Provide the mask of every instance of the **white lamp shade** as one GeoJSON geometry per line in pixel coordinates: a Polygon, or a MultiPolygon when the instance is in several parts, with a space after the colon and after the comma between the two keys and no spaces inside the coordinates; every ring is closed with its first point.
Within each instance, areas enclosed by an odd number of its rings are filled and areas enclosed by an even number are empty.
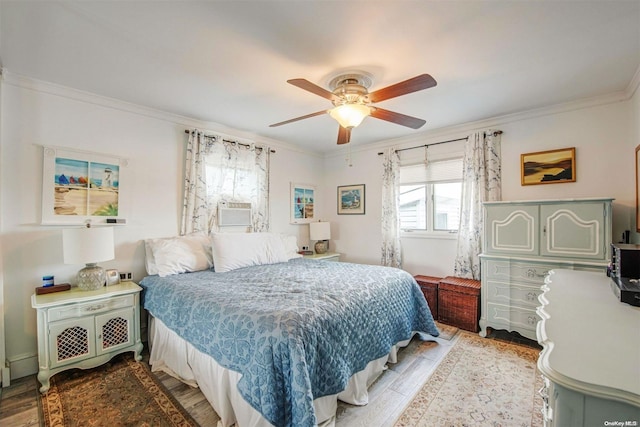
{"type": "Polygon", "coordinates": [[[364,119],[364,118],[371,114],[371,110],[368,106],[360,104],[342,104],[330,110],[329,111],[330,116],[336,120],[344,128],[351,128],[359,126],[364,119]]]}
{"type": "Polygon", "coordinates": [[[83,227],[81,228],[63,229],[63,255],[65,264],[80,264],[97,263],[114,259],[114,236],[113,227],[93,227],[89,228],[83,227]]]}
{"type": "Polygon", "coordinates": [[[327,240],[331,238],[330,231],[330,222],[312,222],[309,224],[310,228],[310,240],[327,240]]]}

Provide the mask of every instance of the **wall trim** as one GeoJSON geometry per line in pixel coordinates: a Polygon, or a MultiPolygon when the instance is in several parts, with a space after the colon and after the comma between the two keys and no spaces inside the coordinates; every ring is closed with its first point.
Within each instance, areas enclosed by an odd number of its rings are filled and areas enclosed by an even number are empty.
{"type": "Polygon", "coordinates": [[[329,152],[321,153],[303,149],[298,146],[255,134],[230,128],[219,123],[203,121],[132,103],[21,75],[2,68],[2,81],[10,85],[65,98],[153,118],[189,128],[196,128],[212,133],[216,133],[245,142],[253,142],[261,144],[322,158],[330,158],[348,155],[350,149],[351,154],[373,150],[379,150],[393,146],[402,147],[409,144],[429,142],[432,140],[458,138],[478,129],[485,129],[523,120],[619,102],[630,100],[640,85],[640,65],[631,81],[624,90],[603,95],[556,104],[465,123],[434,129],[406,137],[386,140],[371,144],[341,148],[329,152]]]}
{"type": "Polygon", "coordinates": [[[38,373],[38,354],[28,353],[26,354],[18,355],[8,359],[9,366],[6,371],[10,371],[10,378],[13,379],[21,378],[38,373]]]}
{"type": "MultiPolygon", "coordinates": [[[[631,98],[629,91],[626,90],[594,97],[581,99],[564,103],[528,110],[461,124],[439,128],[406,137],[398,138],[360,146],[351,147],[351,153],[366,152],[373,150],[381,150],[390,147],[402,148],[411,144],[420,144],[464,137],[472,132],[483,129],[498,128],[505,124],[551,115],[604,105],[627,101],[631,98]]],[[[343,148],[338,151],[325,153],[325,158],[348,155],[348,149],[343,148]]]]}
{"type": "Polygon", "coordinates": [[[197,128],[208,133],[217,134],[246,143],[255,143],[259,145],[266,145],[275,149],[282,149],[315,156],[322,157],[320,153],[306,150],[294,145],[270,138],[231,128],[219,123],[204,121],[116,99],[54,83],[41,80],[14,73],[2,67],[2,80],[5,84],[76,101],[139,115],[175,124],[186,128],[197,128]]]}

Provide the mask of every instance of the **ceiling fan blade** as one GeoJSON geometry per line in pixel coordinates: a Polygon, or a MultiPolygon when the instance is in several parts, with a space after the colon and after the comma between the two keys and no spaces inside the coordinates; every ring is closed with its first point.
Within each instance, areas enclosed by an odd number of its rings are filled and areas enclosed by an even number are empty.
{"type": "Polygon", "coordinates": [[[376,107],[372,109],[371,116],[375,118],[387,121],[411,128],[413,129],[417,129],[424,125],[426,121],[421,119],[409,116],[395,112],[376,107]]]}
{"type": "Polygon", "coordinates": [[[348,129],[341,126],[339,126],[339,130],[337,142],[338,145],[345,144],[350,142],[350,139],[351,129],[348,129]]]}
{"type": "Polygon", "coordinates": [[[290,123],[309,118],[328,113],[327,112],[327,110],[324,110],[295,118],[281,122],[273,124],[272,124],[268,127],[275,127],[290,123]]]}
{"type": "Polygon", "coordinates": [[[428,74],[423,74],[393,85],[380,89],[369,94],[369,98],[371,102],[378,102],[396,97],[429,88],[437,85],[437,83],[433,77],[428,74]]]}
{"type": "Polygon", "coordinates": [[[331,92],[305,79],[297,78],[299,79],[293,79],[287,80],[287,82],[302,89],[310,92],[332,101],[341,99],[335,95],[331,92]]]}

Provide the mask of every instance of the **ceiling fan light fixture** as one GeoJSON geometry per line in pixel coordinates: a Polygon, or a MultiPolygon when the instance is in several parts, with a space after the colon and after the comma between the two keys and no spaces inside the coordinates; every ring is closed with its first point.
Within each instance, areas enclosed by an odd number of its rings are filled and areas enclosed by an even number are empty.
{"type": "Polygon", "coordinates": [[[339,123],[343,128],[348,129],[354,128],[361,124],[365,117],[369,116],[371,113],[371,109],[369,106],[361,104],[342,104],[329,110],[329,115],[339,123]]]}

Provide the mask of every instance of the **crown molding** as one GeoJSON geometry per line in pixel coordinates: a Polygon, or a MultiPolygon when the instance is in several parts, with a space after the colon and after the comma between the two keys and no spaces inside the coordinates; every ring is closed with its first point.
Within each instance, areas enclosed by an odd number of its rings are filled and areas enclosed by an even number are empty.
{"type": "Polygon", "coordinates": [[[273,148],[278,148],[322,158],[344,156],[350,148],[350,154],[382,149],[393,146],[400,148],[409,144],[433,142],[437,140],[461,138],[478,129],[498,128],[505,124],[543,116],[556,114],[629,100],[635,93],[640,85],[640,66],[625,90],[599,96],[571,101],[565,103],[542,107],[466,123],[429,130],[422,133],[360,146],[352,146],[324,153],[303,149],[298,146],[248,132],[230,128],[219,123],[200,120],[163,111],[69,87],[13,73],[3,67],[0,71],[1,81],[6,84],[77,101],[148,117],[186,127],[198,129],[247,143],[253,142],[273,148]]]}
{"type": "MultiPolygon", "coordinates": [[[[405,137],[382,141],[377,143],[351,147],[351,154],[375,150],[379,151],[389,147],[402,148],[411,144],[426,144],[443,140],[462,138],[475,131],[487,129],[497,129],[506,124],[544,116],[557,114],[605,105],[629,100],[633,94],[629,92],[630,85],[625,90],[594,97],[580,99],[564,103],[527,110],[460,124],[435,129],[405,137]]],[[[338,151],[326,153],[324,158],[342,156],[348,152],[345,148],[338,151]]],[[[638,71],[635,78],[640,78],[638,71]]]]}
{"type": "Polygon", "coordinates": [[[319,153],[306,150],[292,144],[288,144],[277,140],[238,130],[215,122],[205,121],[159,110],[77,89],[66,86],[29,77],[11,72],[5,68],[1,68],[0,76],[4,84],[18,87],[36,92],[43,93],[93,105],[139,115],[175,124],[189,129],[196,128],[207,133],[215,134],[244,143],[255,143],[261,145],[266,145],[274,149],[283,149],[319,157],[323,157],[319,153]]]}

